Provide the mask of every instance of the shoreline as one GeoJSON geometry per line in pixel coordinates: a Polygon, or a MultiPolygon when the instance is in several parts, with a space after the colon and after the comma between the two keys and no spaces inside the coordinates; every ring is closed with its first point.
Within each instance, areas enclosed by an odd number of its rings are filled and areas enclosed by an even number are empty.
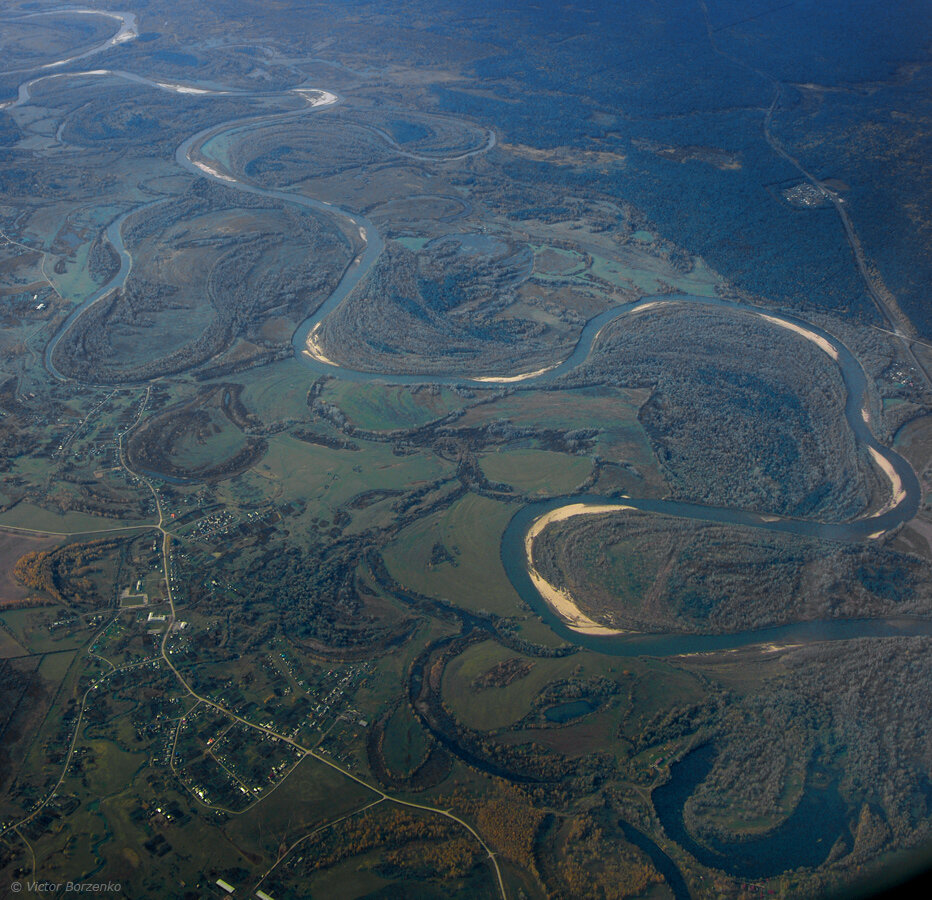
{"type": "Polygon", "coordinates": [[[222,173],[217,169],[201,161],[196,160],[192,160],[193,165],[206,174],[226,182],[236,183],[236,179],[222,173]]]}
{"type": "Polygon", "coordinates": [[[902,479],[896,471],[891,462],[874,447],[868,446],[867,448],[873,461],[881,470],[890,482],[892,497],[884,506],[872,514],[869,518],[875,518],[895,508],[906,498],[906,492],[902,483],[902,479]]]}
{"type": "Polygon", "coordinates": [[[329,358],[323,353],[319,338],[317,333],[321,326],[322,322],[318,322],[307,336],[305,353],[312,358],[327,365],[339,368],[339,364],[329,358]]]}
{"type": "Polygon", "coordinates": [[[591,515],[609,512],[614,513],[635,508],[624,504],[591,506],[581,503],[576,503],[553,510],[543,515],[534,521],[526,534],[524,543],[528,574],[534,586],[548,605],[564,622],[569,628],[581,634],[611,636],[637,633],[629,630],[610,628],[595,621],[581,611],[569,591],[557,588],[540,575],[533,563],[533,545],[536,538],[548,525],[581,515],[591,515]]]}
{"type": "Polygon", "coordinates": [[[556,368],[558,363],[550,366],[534,371],[512,376],[464,376],[464,380],[485,383],[512,383],[538,377],[556,368]]]}
{"type": "Polygon", "coordinates": [[[839,354],[837,349],[825,338],[801,326],[783,319],[762,313],[756,314],[765,320],[782,328],[795,332],[818,347],[835,361],[839,362],[839,354]]]}

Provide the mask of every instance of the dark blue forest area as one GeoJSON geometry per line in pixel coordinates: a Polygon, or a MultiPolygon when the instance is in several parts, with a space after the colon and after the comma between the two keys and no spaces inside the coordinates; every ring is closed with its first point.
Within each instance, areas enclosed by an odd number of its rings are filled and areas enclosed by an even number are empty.
{"type": "Polygon", "coordinates": [[[796,209],[780,193],[803,178],[768,146],[763,133],[764,116],[781,82],[781,95],[773,130],[779,140],[796,142],[801,163],[820,176],[852,181],[851,209],[866,249],[921,332],[932,336],[932,321],[920,296],[920,285],[929,283],[927,237],[905,210],[917,203],[929,210],[930,179],[921,177],[924,145],[898,168],[888,165],[896,130],[878,131],[875,153],[857,156],[839,124],[857,118],[890,119],[892,109],[916,117],[929,92],[903,89],[901,70],[915,60],[932,61],[932,5],[927,0],[891,5],[877,2],[748,2],[744,0],[708,0],[708,25],[700,3],[667,2],[665,10],[633,4],[547,4],[547,15],[521,8],[507,11],[516,41],[475,64],[475,74],[496,86],[505,99],[500,102],[458,91],[455,85],[434,88],[441,108],[499,127],[506,140],[533,146],[609,150],[626,155],[628,163],[609,172],[546,169],[546,163],[515,162],[508,176],[531,183],[546,177],[564,181],[572,191],[587,187],[636,204],[663,235],[699,256],[744,290],[798,309],[820,308],[873,323],[880,321],[855,267],[838,218],[831,209],[796,209]],[[889,92],[874,95],[862,88],[831,95],[840,120],[812,119],[792,84],[846,85],[867,79],[892,80],[889,92]],[[682,162],[656,155],[656,147],[709,147],[734,155],[741,167],[725,169],[694,159],[682,162]]]}

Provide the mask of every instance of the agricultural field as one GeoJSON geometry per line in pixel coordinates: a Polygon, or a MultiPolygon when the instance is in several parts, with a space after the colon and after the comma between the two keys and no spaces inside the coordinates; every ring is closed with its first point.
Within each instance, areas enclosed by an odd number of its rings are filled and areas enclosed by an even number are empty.
{"type": "Polygon", "coordinates": [[[398,582],[419,592],[472,609],[482,609],[504,616],[513,615],[521,608],[498,558],[501,534],[514,511],[506,504],[475,495],[467,495],[444,511],[422,520],[400,533],[383,553],[389,571],[398,582]]]}

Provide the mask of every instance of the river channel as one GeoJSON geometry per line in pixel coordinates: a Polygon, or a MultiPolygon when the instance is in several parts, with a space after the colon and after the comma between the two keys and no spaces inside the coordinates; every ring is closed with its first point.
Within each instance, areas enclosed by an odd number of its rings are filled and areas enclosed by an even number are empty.
{"type": "MultiPolygon", "coordinates": [[[[848,522],[828,523],[659,499],[623,497],[624,505],[647,512],[847,542],[862,541],[885,534],[914,518],[922,494],[914,470],[904,458],[876,440],[867,421],[866,373],[849,349],[830,333],[797,316],[747,304],[685,294],[646,297],[605,311],[586,322],[571,354],[550,370],[523,378],[515,385],[524,388],[550,384],[585,362],[603,329],[631,314],[649,314],[647,307],[664,308],[675,305],[713,306],[766,319],[776,327],[803,331],[837,362],[846,390],[845,418],[860,447],[869,452],[889,477],[894,498],[881,513],[848,522]]],[[[342,217],[359,236],[362,247],[345,270],[334,292],[295,331],[292,341],[296,357],[313,373],[334,375],[346,380],[392,384],[487,384],[487,380],[456,375],[400,374],[360,371],[312,357],[307,351],[309,337],[370,273],[385,245],[375,225],[363,215],[311,197],[262,187],[226,170],[200,153],[209,141],[320,112],[342,102],[337,95],[307,87],[276,95],[188,87],[179,84],[155,81],[130,73],[97,69],[93,75],[111,75],[157,89],[268,100],[279,95],[300,108],[236,119],[201,130],[183,141],[174,153],[178,165],[196,176],[210,179],[228,188],[327,215],[342,217]]],[[[552,612],[529,578],[524,543],[525,533],[540,515],[569,503],[620,504],[621,498],[584,495],[552,499],[526,505],[514,516],[502,537],[501,556],[506,572],[519,595],[564,639],[606,653],[621,655],[670,655],[717,650],[773,641],[808,641],[932,633],[932,621],[923,619],[849,620],[799,623],[728,635],[582,635],[570,629],[552,612]]],[[[132,269],[132,258],[123,241],[122,227],[127,218],[154,204],[150,201],[123,214],[108,226],[107,236],[121,258],[117,275],[72,311],[46,347],[45,360],[50,373],[62,379],[52,359],[60,340],[87,309],[124,284],[132,269]]],[[[78,77],[86,73],[60,73],[24,82],[11,106],[28,102],[30,85],[45,78],[78,77]]],[[[472,153],[490,149],[495,142],[492,136],[472,153]]]]}
{"type": "MultiPolygon", "coordinates": [[[[567,504],[620,504],[646,512],[845,542],[860,542],[885,534],[910,520],[917,512],[921,495],[920,484],[908,461],[876,440],[868,424],[865,373],[853,354],[835,336],[795,316],[745,304],[680,294],[648,298],[608,310],[586,323],[571,354],[552,369],[520,380],[521,388],[551,383],[586,361],[602,329],[628,315],[645,312],[647,306],[701,304],[764,317],[776,327],[802,330],[837,362],[846,388],[845,418],[858,443],[890,479],[892,500],[881,512],[849,522],[826,523],[660,499],[581,496],[556,498],[526,505],[512,518],[501,539],[501,560],[516,591],[562,639],[602,653],[624,656],[667,656],[723,650],[765,642],[803,642],[932,633],[932,620],[912,618],[803,622],[728,635],[649,634],[633,635],[582,635],[568,627],[548,606],[530,579],[524,538],[538,517],[567,504]]],[[[293,336],[295,355],[310,371],[359,382],[477,384],[482,380],[451,374],[445,376],[362,372],[313,358],[306,352],[310,335],[369,274],[383,249],[383,241],[373,223],[360,214],[312,198],[259,186],[196,157],[211,139],[322,111],[340,102],[336,95],[304,87],[280,96],[217,90],[154,81],[131,73],[101,69],[90,72],[52,73],[21,83],[15,99],[0,105],[5,109],[29,103],[31,85],[48,78],[109,76],[176,93],[241,95],[244,99],[277,96],[305,105],[282,112],[237,119],[199,131],[180,144],[174,156],[179,166],[197,176],[211,179],[229,188],[321,213],[342,217],[358,234],[362,247],[344,272],[337,288],[293,336]]],[[[826,836],[837,834],[844,825],[844,810],[833,784],[808,786],[795,812],[768,836],[740,845],[705,846],[696,841],[683,824],[683,805],[711,768],[713,750],[710,746],[694,751],[673,767],[671,780],[654,791],[653,801],[667,834],[706,865],[750,877],[766,877],[787,867],[787,858],[800,864],[818,865],[828,852],[805,826],[805,820],[819,817],[826,836]]],[[[164,199],[137,206],[111,222],[106,235],[121,259],[118,274],[70,313],[46,347],[45,363],[52,376],[65,380],[54,366],[54,354],[62,338],[86,310],[126,283],[133,260],[123,241],[122,228],[126,219],[164,199]]],[[[622,821],[625,837],[650,855],[679,900],[689,896],[688,888],[672,860],[643,833],[622,821]]],[[[135,16],[109,14],[120,21],[120,30],[108,41],[74,57],[44,66],[53,69],[137,36],[135,16]]],[[[495,134],[489,131],[484,145],[448,158],[453,160],[489,150],[495,145],[495,134]]]]}

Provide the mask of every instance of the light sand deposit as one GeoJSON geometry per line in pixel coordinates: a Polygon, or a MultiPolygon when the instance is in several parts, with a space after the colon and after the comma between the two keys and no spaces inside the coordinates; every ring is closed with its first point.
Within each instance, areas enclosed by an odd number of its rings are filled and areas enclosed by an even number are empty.
{"type": "Polygon", "coordinates": [[[328,91],[316,89],[297,88],[294,92],[301,94],[311,106],[317,107],[319,106],[332,105],[338,101],[338,96],[328,91]]]}
{"type": "Polygon", "coordinates": [[[757,314],[765,320],[781,327],[792,331],[800,335],[817,346],[834,360],[838,362],[839,356],[838,351],[829,341],[817,334],[796,324],[774,317],[761,313],[757,314]]]}
{"type": "Polygon", "coordinates": [[[884,472],[891,484],[892,497],[884,507],[872,514],[871,518],[877,517],[899,505],[905,499],[906,494],[900,477],[889,460],[873,447],[867,447],[869,452],[875,464],[884,472]]]}
{"type": "Polygon", "coordinates": [[[584,614],[578,607],[571,594],[566,590],[557,588],[544,579],[533,565],[533,545],[536,538],[548,525],[580,515],[589,515],[605,513],[614,513],[633,508],[625,505],[589,505],[577,503],[555,509],[535,520],[525,537],[525,549],[528,572],[533,584],[545,601],[571,629],[581,634],[603,636],[623,634],[623,630],[615,629],[599,624],[584,614]]]}
{"type": "Polygon", "coordinates": [[[229,182],[235,183],[236,179],[222,173],[217,169],[201,161],[191,160],[192,163],[199,169],[213,177],[229,182]]]}
{"type": "Polygon", "coordinates": [[[314,359],[328,365],[337,367],[338,364],[329,358],[323,353],[319,338],[317,334],[320,327],[321,323],[317,323],[312,329],[307,338],[305,352],[314,359]]]}
{"type": "Polygon", "coordinates": [[[473,376],[469,379],[477,382],[490,383],[513,383],[540,376],[555,368],[557,364],[534,371],[512,376],[473,376]]]}
{"type": "Polygon", "coordinates": [[[188,86],[179,83],[169,82],[155,82],[158,86],[171,91],[182,94],[199,95],[226,93],[225,91],[213,91],[205,89],[188,86]]]}

